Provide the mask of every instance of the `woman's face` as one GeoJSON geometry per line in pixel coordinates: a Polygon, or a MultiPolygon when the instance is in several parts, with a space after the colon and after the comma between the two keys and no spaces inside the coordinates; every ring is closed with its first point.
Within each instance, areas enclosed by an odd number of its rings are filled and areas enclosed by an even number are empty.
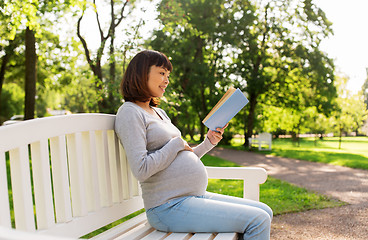
{"type": "Polygon", "coordinates": [[[166,69],[162,67],[154,66],[154,65],[150,67],[150,71],[148,77],[148,88],[153,97],[162,97],[165,91],[165,90],[169,83],[169,76],[170,72],[166,69]]]}

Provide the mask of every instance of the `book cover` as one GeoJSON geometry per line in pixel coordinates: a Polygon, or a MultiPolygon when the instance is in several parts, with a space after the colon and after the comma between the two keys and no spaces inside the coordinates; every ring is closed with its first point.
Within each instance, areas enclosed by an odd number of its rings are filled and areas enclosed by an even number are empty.
{"type": "Polygon", "coordinates": [[[245,95],[239,90],[241,89],[237,89],[230,87],[229,89],[219,101],[213,108],[203,121],[202,121],[205,126],[214,131],[218,128],[222,128],[249,102],[245,95]]]}

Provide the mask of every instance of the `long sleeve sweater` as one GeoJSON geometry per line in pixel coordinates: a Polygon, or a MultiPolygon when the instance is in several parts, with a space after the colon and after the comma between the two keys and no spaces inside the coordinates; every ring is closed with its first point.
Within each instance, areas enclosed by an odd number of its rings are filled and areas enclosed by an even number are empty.
{"type": "Polygon", "coordinates": [[[159,119],[151,115],[136,104],[131,102],[125,102],[119,109],[116,116],[115,125],[115,130],[125,150],[129,164],[133,174],[141,184],[142,192],[145,208],[148,209],[155,207],[167,202],[172,199],[184,196],[199,196],[205,193],[207,186],[207,172],[200,158],[215,146],[206,138],[201,144],[200,144],[191,151],[184,150],[185,142],[181,137],[181,132],[172,124],[170,119],[162,109],[158,108],[153,108],[162,119],[159,119]]]}

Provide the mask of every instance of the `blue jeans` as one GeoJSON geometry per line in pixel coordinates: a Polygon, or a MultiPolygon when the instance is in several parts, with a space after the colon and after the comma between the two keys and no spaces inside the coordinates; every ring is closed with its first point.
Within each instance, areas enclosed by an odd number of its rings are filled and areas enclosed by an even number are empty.
{"type": "Polygon", "coordinates": [[[164,204],[147,210],[147,218],[152,227],[165,232],[234,232],[243,233],[243,239],[258,239],[263,240],[270,239],[270,232],[271,222],[273,214],[271,208],[265,204],[260,202],[234,197],[207,192],[204,196],[187,196],[174,199],[164,204]]]}

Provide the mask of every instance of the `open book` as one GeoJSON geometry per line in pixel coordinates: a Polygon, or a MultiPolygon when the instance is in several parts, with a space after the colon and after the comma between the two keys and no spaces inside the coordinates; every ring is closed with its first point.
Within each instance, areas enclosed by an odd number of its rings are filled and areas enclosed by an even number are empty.
{"type": "Polygon", "coordinates": [[[243,93],[238,89],[233,88],[235,87],[230,87],[229,89],[209,113],[202,122],[211,130],[216,131],[216,128],[222,128],[249,102],[243,93]]]}

